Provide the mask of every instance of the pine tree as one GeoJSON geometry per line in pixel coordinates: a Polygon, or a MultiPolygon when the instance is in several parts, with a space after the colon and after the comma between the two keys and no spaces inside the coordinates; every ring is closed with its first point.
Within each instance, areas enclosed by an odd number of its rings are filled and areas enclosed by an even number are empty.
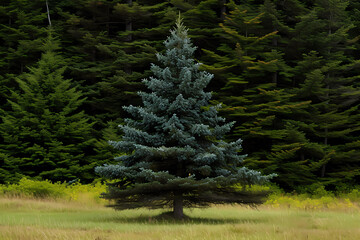
{"type": "Polygon", "coordinates": [[[155,60],[154,55],[161,45],[161,40],[166,34],[166,30],[173,18],[167,19],[164,15],[166,10],[169,11],[168,4],[162,2],[149,4],[149,2],[135,1],[126,1],[130,3],[116,4],[113,8],[113,18],[126,26],[125,31],[118,29],[116,38],[112,37],[108,39],[108,43],[102,43],[95,47],[97,51],[101,51],[108,55],[112,60],[105,61],[101,60],[108,72],[100,71],[97,77],[99,80],[88,88],[95,89],[90,92],[99,92],[91,98],[91,107],[98,113],[97,117],[103,124],[110,120],[114,122],[126,114],[121,110],[121,105],[141,102],[136,92],[144,88],[141,79],[149,76],[149,71],[143,71],[151,62],[155,60]]]}
{"type": "Polygon", "coordinates": [[[121,141],[114,141],[110,143],[125,154],[117,158],[120,164],[97,167],[96,171],[101,175],[108,178],[116,179],[115,183],[109,185],[108,191],[103,197],[115,200],[114,208],[123,209],[143,207],[160,208],[168,206],[173,207],[174,218],[183,218],[183,207],[194,206],[207,206],[212,203],[238,203],[251,204],[260,202],[264,193],[250,193],[244,190],[237,190],[235,184],[245,184],[261,183],[267,180],[272,176],[261,176],[260,173],[240,166],[244,156],[237,153],[241,146],[241,139],[228,143],[222,140],[225,133],[229,131],[233,123],[222,123],[226,120],[217,116],[217,107],[206,107],[211,97],[211,93],[203,92],[206,86],[212,78],[211,74],[197,70],[200,64],[195,64],[192,58],[195,49],[187,36],[187,31],[183,25],[179,16],[175,29],[171,32],[171,36],[165,41],[166,53],[156,55],[163,67],[152,65],[151,69],[155,77],[143,81],[152,92],[148,93],[143,92],[139,93],[143,100],[144,107],[136,107],[131,105],[125,108],[135,119],[126,119],[126,124],[120,126],[124,133],[121,141]]]}
{"type": "Polygon", "coordinates": [[[16,0],[12,1],[6,0],[2,2],[0,9],[0,39],[2,43],[0,49],[1,62],[0,63],[0,70],[2,74],[4,72],[16,74],[21,73],[26,70],[26,66],[33,64],[37,59],[40,53],[41,41],[46,35],[46,29],[43,27],[47,26],[47,17],[44,10],[45,6],[45,1],[32,1],[16,0]]]}
{"type": "MultiPolygon", "coordinates": [[[[63,23],[61,27],[57,26],[61,30],[66,50],[65,54],[71,61],[68,73],[74,80],[80,83],[80,87],[87,99],[81,108],[97,122],[94,126],[96,138],[103,138],[112,123],[122,123],[126,114],[120,106],[131,104],[140,104],[142,99],[135,93],[145,88],[140,79],[148,77],[151,71],[145,70],[151,62],[156,61],[155,54],[161,47],[161,42],[166,35],[170,25],[176,17],[176,13],[171,9],[171,3],[157,0],[150,1],[138,0],[106,0],[102,1],[83,1],[79,2],[65,1],[55,3],[60,16],[59,23],[63,23]]],[[[99,151],[99,156],[104,157],[99,151]]]]}
{"type": "MultiPolygon", "coordinates": [[[[310,158],[317,170],[315,173],[317,180],[327,185],[338,185],[341,183],[354,184],[356,179],[359,174],[359,149],[357,133],[359,130],[359,115],[355,113],[358,111],[358,89],[352,82],[357,77],[347,77],[341,76],[340,66],[332,65],[335,71],[331,71],[327,64],[331,61],[326,61],[317,52],[313,51],[308,54],[304,54],[304,60],[300,60],[296,70],[305,74],[305,81],[299,85],[299,88],[293,90],[297,99],[305,100],[311,100],[311,105],[306,109],[306,113],[298,117],[298,125],[306,135],[312,145],[317,147],[315,152],[308,152],[306,158],[310,158]],[[330,71],[339,75],[328,78],[330,71]],[[330,82],[331,88],[327,87],[330,82]]],[[[350,67],[345,65],[344,70],[350,67]]]]}
{"type": "Polygon", "coordinates": [[[295,102],[291,100],[292,96],[283,86],[289,83],[292,76],[291,69],[283,58],[284,53],[280,51],[285,42],[278,34],[284,35],[290,30],[277,18],[279,14],[272,3],[268,1],[260,8],[262,12],[258,12],[246,5],[239,5],[232,1],[227,4],[229,11],[226,15],[224,23],[220,24],[223,31],[222,36],[226,39],[218,49],[218,53],[204,50],[208,55],[207,62],[212,64],[203,66],[214,73],[219,80],[226,84],[215,96],[216,101],[223,103],[222,114],[229,119],[238,121],[233,131],[227,136],[230,140],[241,136],[244,140],[244,152],[249,155],[244,162],[249,168],[261,170],[267,173],[277,172],[279,176],[273,180],[287,188],[289,183],[293,186],[301,181],[295,174],[300,169],[304,169],[306,164],[300,157],[303,145],[301,138],[291,138],[291,134],[298,130],[289,128],[289,120],[302,112],[304,107],[310,102],[295,102]],[[297,180],[286,181],[292,173],[292,178],[297,180]]]}
{"type": "MultiPolygon", "coordinates": [[[[310,90],[307,96],[312,98],[312,107],[311,111],[313,126],[308,130],[308,134],[312,139],[320,144],[328,157],[323,163],[321,169],[318,173],[319,179],[326,184],[334,186],[341,182],[352,183],[359,175],[359,154],[355,154],[359,152],[357,133],[359,130],[359,120],[358,109],[360,96],[357,81],[358,76],[352,71],[356,67],[357,63],[350,54],[356,43],[356,39],[349,39],[349,31],[354,27],[351,23],[347,9],[350,1],[340,0],[316,0],[313,10],[309,14],[304,17],[303,21],[296,30],[300,33],[302,29],[307,28],[306,34],[311,34],[314,41],[310,42],[306,36],[302,35],[298,35],[298,39],[303,41],[301,43],[309,49],[314,48],[312,54],[317,56],[319,64],[306,72],[307,76],[304,83],[299,86],[302,91],[306,88],[310,90]]],[[[308,119],[302,120],[310,125],[308,119]]],[[[300,92],[298,94],[300,98],[304,97],[300,92]]]]}
{"type": "Polygon", "coordinates": [[[95,140],[91,137],[92,125],[86,115],[79,108],[85,100],[81,92],[77,90],[77,86],[69,79],[64,79],[63,75],[66,69],[66,64],[64,59],[55,52],[59,49],[58,41],[52,38],[51,33],[43,46],[44,52],[35,67],[28,68],[30,72],[19,76],[16,80],[19,85],[20,92],[13,91],[8,100],[12,109],[8,111],[1,111],[2,122],[0,126],[0,134],[4,140],[0,143],[0,182],[14,182],[23,176],[46,179],[57,181],[71,180],[77,178],[87,181],[92,181],[94,177],[94,161],[92,155],[94,155],[93,145],[95,140]]]}
{"type": "Polygon", "coordinates": [[[45,5],[44,1],[9,0],[1,1],[0,12],[0,97],[0,106],[4,109],[9,107],[6,104],[6,99],[9,95],[9,91],[17,88],[13,77],[26,71],[26,66],[30,66],[38,60],[41,52],[40,48],[42,39],[46,36],[46,31],[44,27],[47,26],[46,17],[43,10],[44,10],[45,5]]]}
{"type": "MultiPolygon", "coordinates": [[[[276,32],[268,32],[263,35],[259,35],[260,25],[261,21],[260,18],[262,14],[253,11],[247,6],[235,4],[232,0],[226,5],[230,13],[226,14],[223,23],[219,24],[221,31],[216,34],[220,35],[222,40],[217,46],[216,52],[209,49],[203,49],[206,57],[203,57],[203,61],[207,62],[202,66],[207,70],[215,74],[216,80],[225,84],[244,85],[248,83],[247,75],[250,68],[261,68],[264,64],[268,65],[268,62],[256,62],[259,58],[259,54],[264,54],[266,45],[276,34],[276,32]]],[[[263,74],[259,73],[256,77],[263,78],[263,74]]]]}

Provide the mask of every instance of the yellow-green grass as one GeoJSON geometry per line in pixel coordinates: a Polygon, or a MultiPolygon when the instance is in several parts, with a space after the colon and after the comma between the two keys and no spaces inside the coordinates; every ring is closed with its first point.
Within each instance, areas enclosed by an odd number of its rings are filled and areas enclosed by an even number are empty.
{"type": "Polygon", "coordinates": [[[47,239],[55,240],[74,239],[112,240],[123,239],[204,239],[208,240],[217,239],[257,239],[261,240],[274,239],[360,239],[360,208],[354,207],[339,211],[333,210],[304,210],[279,207],[263,206],[256,209],[238,206],[216,206],[206,209],[187,210],[186,213],[190,218],[183,221],[176,221],[158,218],[157,216],[162,211],[141,209],[137,210],[115,211],[98,204],[87,204],[76,202],[53,200],[41,200],[14,198],[0,198],[0,239],[38,240],[47,239]]]}

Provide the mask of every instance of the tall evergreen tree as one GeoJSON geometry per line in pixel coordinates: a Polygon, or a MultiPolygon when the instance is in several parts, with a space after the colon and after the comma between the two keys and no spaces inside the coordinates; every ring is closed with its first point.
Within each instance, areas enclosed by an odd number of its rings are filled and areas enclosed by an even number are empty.
{"type": "MultiPolygon", "coordinates": [[[[71,61],[66,76],[75,79],[87,99],[81,107],[95,123],[93,134],[97,139],[101,139],[108,135],[110,129],[122,122],[126,114],[120,107],[125,104],[140,104],[141,100],[136,92],[145,88],[140,79],[149,76],[149,71],[144,70],[151,62],[155,61],[155,52],[160,49],[162,40],[166,35],[171,22],[175,19],[175,12],[171,10],[171,3],[157,0],[150,1],[138,0],[105,0],[101,1],[93,0],[88,0],[77,2],[65,1],[48,1],[52,6],[54,18],[53,25],[61,34],[65,51],[63,55],[71,61]]],[[[104,159],[105,155],[110,156],[107,148],[99,148],[98,157],[104,159]]],[[[99,146],[108,143],[100,140],[99,146]]],[[[107,160],[111,161],[112,157],[107,160]]]]}
{"type": "Polygon", "coordinates": [[[12,1],[8,0],[3,0],[0,5],[0,90],[0,105],[2,109],[7,108],[6,103],[6,99],[9,95],[9,91],[17,88],[16,84],[14,84],[14,77],[26,71],[26,66],[30,66],[37,61],[41,53],[41,42],[46,36],[46,29],[44,28],[47,24],[46,19],[45,2],[37,0],[32,1],[16,0],[12,1]]]}
{"type": "Polygon", "coordinates": [[[116,37],[111,38],[108,42],[96,46],[97,51],[102,51],[114,60],[104,62],[108,71],[103,77],[104,72],[99,72],[98,81],[93,85],[89,87],[98,93],[92,97],[91,102],[92,108],[99,112],[98,117],[105,125],[108,120],[116,120],[125,115],[121,109],[121,105],[133,103],[133,104],[140,103],[140,99],[135,92],[143,89],[143,85],[141,79],[149,76],[149,71],[143,71],[155,59],[154,55],[161,45],[161,40],[166,34],[166,30],[175,16],[165,17],[166,10],[170,12],[168,3],[157,1],[151,3],[144,1],[127,1],[127,3],[117,4],[113,6],[113,18],[117,21],[125,25],[125,31],[119,28],[116,37]]]}
{"type": "Polygon", "coordinates": [[[305,168],[305,162],[296,158],[303,144],[299,142],[301,138],[291,138],[291,133],[297,132],[296,128],[291,129],[288,120],[300,113],[309,102],[297,102],[291,101],[292,94],[281,87],[289,83],[292,76],[291,69],[283,59],[283,53],[278,50],[280,46],[284,45],[282,38],[278,36],[278,31],[282,33],[288,30],[277,17],[278,13],[272,3],[267,0],[261,8],[262,12],[258,12],[246,5],[239,5],[231,0],[227,5],[230,11],[226,15],[224,23],[220,25],[223,30],[222,36],[226,39],[218,49],[218,53],[207,50],[203,50],[209,55],[206,59],[209,64],[203,67],[213,72],[220,81],[224,82],[224,87],[215,96],[216,102],[221,102],[226,106],[220,111],[223,115],[232,120],[238,121],[233,131],[227,138],[232,139],[242,136],[245,141],[244,146],[244,152],[250,154],[245,162],[249,168],[261,169],[268,173],[275,172],[279,173],[279,177],[273,180],[285,187],[288,182],[292,185],[299,183],[300,178],[296,178],[296,170],[305,168]],[[289,180],[290,175],[298,181],[289,180]]]}
{"type": "Polygon", "coordinates": [[[151,69],[155,77],[143,81],[152,93],[140,92],[145,107],[136,107],[131,105],[125,108],[135,119],[126,119],[126,125],[119,125],[125,133],[121,141],[110,143],[116,148],[127,154],[118,157],[119,165],[106,165],[95,169],[98,173],[107,178],[116,179],[114,183],[109,185],[108,191],[103,197],[115,200],[114,208],[121,209],[144,207],[156,208],[172,205],[175,218],[183,218],[183,206],[206,206],[212,203],[242,203],[246,204],[259,203],[264,193],[250,193],[244,189],[238,190],[234,184],[242,185],[265,182],[270,176],[261,176],[260,173],[240,166],[244,156],[237,153],[241,146],[241,139],[228,143],[222,140],[225,133],[229,131],[233,123],[224,123],[225,119],[217,116],[217,107],[206,107],[211,97],[211,93],[203,92],[206,86],[212,78],[211,74],[197,70],[200,64],[195,64],[192,58],[195,49],[187,36],[187,31],[183,25],[179,16],[175,29],[171,32],[171,36],[165,41],[166,53],[157,55],[159,61],[164,67],[152,65],[151,69]]]}
{"type": "Polygon", "coordinates": [[[311,142],[317,143],[321,153],[315,156],[321,161],[321,168],[316,172],[317,180],[327,185],[335,186],[342,182],[353,183],[359,178],[358,138],[359,124],[358,106],[360,98],[357,82],[358,76],[353,70],[358,64],[350,54],[355,47],[356,39],[349,39],[349,30],[353,28],[347,11],[348,1],[340,0],[317,0],[310,12],[302,17],[302,21],[295,26],[296,37],[292,40],[297,46],[298,54],[303,53],[303,60],[298,61],[298,65],[295,69],[297,73],[296,83],[300,86],[295,91],[297,99],[313,101],[307,110],[308,114],[298,117],[300,128],[311,142]]]}
{"type": "Polygon", "coordinates": [[[60,14],[66,22],[64,26],[64,37],[68,43],[69,49],[66,54],[73,61],[70,67],[72,77],[82,83],[81,87],[88,98],[84,106],[87,113],[96,114],[97,123],[96,128],[100,130],[107,126],[107,122],[122,118],[125,113],[119,109],[121,103],[140,102],[136,92],[142,89],[143,85],[140,80],[149,75],[149,71],[143,71],[155,59],[154,54],[161,45],[161,41],[166,35],[166,30],[175,17],[168,13],[170,3],[161,1],[139,1],[124,0],[120,1],[114,0],[98,1],[88,0],[79,4],[69,3],[59,7],[60,14]]]}
{"type": "Polygon", "coordinates": [[[8,100],[11,106],[11,111],[1,111],[1,116],[3,123],[0,124],[0,134],[4,140],[0,143],[0,167],[1,171],[0,182],[15,181],[23,176],[61,181],[77,178],[87,181],[92,181],[94,177],[94,168],[93,151],[94,140],[91,135],[92,125],[86,115],[78,109],[84,101],[82,93],[77,90],[77,86],[69,79],[64,79],[63,75],[66,68],[66,64],[61,56],[56,53],[59,48],[58,42],[50,35],[43,46],[43,53],[40,60],[35,67],[29,68],[30,72],[15,79],[19,85],[21,92],[13,91],[8,100]]]}

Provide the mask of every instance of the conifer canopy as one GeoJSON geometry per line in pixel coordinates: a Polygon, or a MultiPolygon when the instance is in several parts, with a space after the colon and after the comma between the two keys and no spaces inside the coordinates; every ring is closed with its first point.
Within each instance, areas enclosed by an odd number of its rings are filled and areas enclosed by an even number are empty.
{"type": "Polygon", "coordinates": [[[129,105],[123,108],[134,117],[125,120],[125,124],[119,126],[124,133],[121,141],[113,141],[109,143],[125,154],[116,159],[120,162],[116,165],[107,165],[95,168],[98,174],[117,181],[109,185],[108,192],[104,194],[104,198],[116,200],[112,207],[119,209],[125,209],[143,207],[153,208],[174,207],[174,218],[183,218],[183,207],[200,207],[207,206],[212,203],[233,203],[252,204],[261,202],[264,193],[251,193],[240,187],[251,184],[260,184],[266,182],[273,175],[263,176],[258,172],[240,166],[245,156],[238,153],[241,146],[242,139],[232,142],[225,142],[223,139],[234,123],[225,123],[225,119],[217,115],[217,110],[220,106],[207,106],[212,94],[203,90],[214,76],[204,71],[199,71],[199,63],[194,63],[193,55],[196,48],[192,44],[187,34],[187,30],[179,17],[176,22],[176,26],[164,43],[167,51],[163,54],[156,54],[161,66],[151,64],[151,70],[154,76],[143,80],[150,92],[139,92],[143,102],[143,107],[129,105]]]}
{"type": "Polygon", "coordinates": [[[70,79],[64,78],[64,73],[67,67],[66,61],[58,52],[60,48],[59,40],[53,37],[50,30],[49,35],[42,45],[43,52],[39,61],[34,67],[29,68],[29,72],[15,78],[21,91],[17,92],[13,91],[8,100],[12,110],[6,111],[0,110],[0,135],[3,139],[0,143],[0,183],[17,181],[24,177],[57,181],[80,179],[87,182],[92,181],[95,163],[93,153],[95,139],[91,136],[93,124],[88,117],[80,108],[85,100],[82,92],[77,89],[77,85],[70,79]]]}

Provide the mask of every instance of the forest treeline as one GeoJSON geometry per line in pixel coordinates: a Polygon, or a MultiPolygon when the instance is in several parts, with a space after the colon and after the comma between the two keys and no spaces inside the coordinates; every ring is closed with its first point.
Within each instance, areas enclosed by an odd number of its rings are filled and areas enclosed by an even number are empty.
{"type": "Polygon", "coordinates": [[[237,121],[233,130],[227,137],[228,141],[243,138],[243,153],[248,155],[243,164],[264,174],[277,173],[273,181],[286,190],[296,190],[307,186],[322,184],[328,189],[344,188],[360,183],[360,44],[360,3],[356,0],[238,0],[170,0],[166,1],[146,0],[2,0],[0,4],[0,176],[0,183],[15,182],[25,176],[36,179],[48,179],[54,181],[68,181],[79,179],[84,182],[92,182],[96,177],[94,167],[112,162],[117,153],[107,144],[107,140],[117,140],[122,137],[117,127],[127,115],[122,106],[142,104],[136,92],[145,90],[142,79],[151,77],[150,65],[157,62],[156,53],[164,51],[162,44],[180,11],[196,49],[196,60],[202,63],[201,68],[213,74],[214,78],[207,89],[213,92],[213,105],[221,103],[220,114],[230,121],[237,121]]]}

